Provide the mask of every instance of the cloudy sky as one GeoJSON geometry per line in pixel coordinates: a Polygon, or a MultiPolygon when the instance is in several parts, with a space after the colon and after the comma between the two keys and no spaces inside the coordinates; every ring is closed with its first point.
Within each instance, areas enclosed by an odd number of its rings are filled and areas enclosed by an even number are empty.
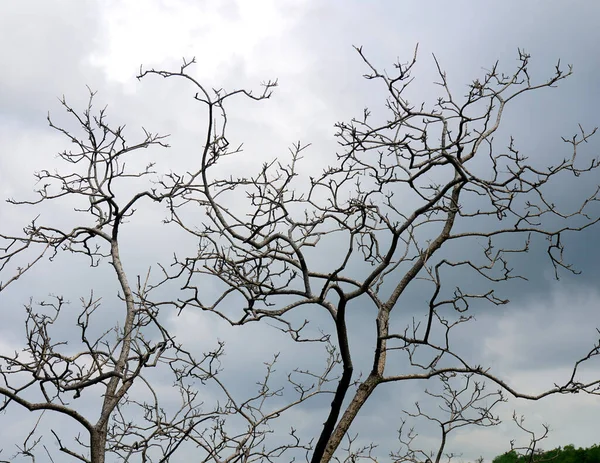
{"type": "MultiPolygon", "coordinates": [[[[433,52],[446,72],[450,83],[459,94],[497,60],[509,72],[516,66],[519,47],[532,55],[532,74],[542,79],[551,75],[557,60],[573,64],[574,75],[555,88],[528,95],[505,119],[500,136],[514,135],[522,150],[534,159],[569,155],[559,137],[575,135],[579,123],[589,130],[600,124],[596,107],[600,97],[600,62],[598,58],[600,3],[586,1],[512,0],[502,2],[456,1],[222,0],[120,0],[1,1],[0,10],[0,199],[31,195],[34,170],[56,166],[55,154],[67,146],[66,140],[47,126],[47,111],[60,122],[66,120],[57,98],[64,95],[72,105],[82,109],[88,97],[86,85],[97,92],[98,105],[107,105],[110,118],[140,135],[139,127],[171,135],[169,151],[148,154],[164,172],[181,167],[197,150],[204,119],[192,99],[195,90],[182,81],[136,80],[140,65],[175,70],[183,57],[197,57],[192,73],[209,87],[259,89],[260,82],[277,78],[280,84],[271,100],[257,104],[237,103],[229,108],[235,142],[244,142],[244,155],[229,169],[257,169],[264,160],[286,155],[288,146],[299,140],[312,145],[305,153],[304,172],[322,169],[336,148],[333,123],[360,115],[364,107],[382,105],[382,93],[360,76],[367,71],[352,45],[360,46],[373,63],[382,68],[410,59],[418,43],[419,57],[411,96],[429,102],[436,93],[433,52]]],[[[596,327],[600,327],[600,252],[597,245],[598,226],[568,240],[568,257],[583,274],[577,276],[565,275],[557,282],[543,256],[543,242],[524,260],[518,261],[530,279],[509,289],[510,306],[477,312],[477,332],[467,333],[457,342],[525,392],[533,394],[564,380],[570,365],[587,352],[597,339],[596,327]]],[[[512,400],[499,410],[507,424],[491,429],[464,430],[449,445],[467,461],[482,455],[487,459],[506,450],[511,439],[526,439],[509,421],[514,409],[536,429],[547,422],[552,431],[543,448],[565,445],[589,446],[597,442],[597,417],[600,412],[600,397],[582,395],[553,397],[537,403],[512,400]]],[[[101,270],[94,273],[60,258],[47,263],[0,295],[0,349],[8,353],[19,347],[23,302],[52,293],[65,293],[74,301],[93,288],[110,295],[113,290],[101,270]]],[[[216,336],[228,342],[228,379],[244,390],[254,368],[281,349],[283,369],[293,367],[294,355],[285,356],[286,341],[273,334],[266,341],[251,330],[247,337],[201,315],[186,312],[173,326],[182,341],[202,338],[208,345],[216,336]]],[[[393,450],[400,410],[410,408],[422,385],[394,389],[393,385],[378,392],[352,429],[367,440],[377,438],[385,451],[393,450]]],[[[131,274],[142,273],[157,260],[168,259],[175,246],[184,246],[160,226],[160,212],[149,210],[133,222],[124,258],[131,274]]],[[[15,452],[12,442],[22,442],[27,432],[27,416],[14,410],[0,417],[0,429],[6,429],[5,419],[17,420],[10,433],[0,432],[2,458],[15,452]]],[[[36,214],[1,203],[0,230],[17,230],[36,214]]],[[[315,405],[298,418],[320,428],[325,410],[315,405]]],[[[69,215],[69,203],[43,211],[53,218],[69,215]]],[[[580,188],[567,184],[557,185],[556,196],[568,198],[580,188]]],[[[582,147],[582,155],[598,156],[600,137],[582,147]]],[[[436,434],[426,426],[422,428],[424,446],[434,441],[436,434]]],[[[365,346],[357,335],[356,352],[365,346]]],[[[585,179],[584,186],[598,181],[585,179]]]]}

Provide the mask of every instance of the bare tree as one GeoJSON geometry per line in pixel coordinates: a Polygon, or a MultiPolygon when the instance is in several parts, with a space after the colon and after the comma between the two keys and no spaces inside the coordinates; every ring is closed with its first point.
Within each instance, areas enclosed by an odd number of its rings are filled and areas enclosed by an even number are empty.
{"type": "MultiPolygon", "coordinates": [[[[599,185],[572,210],[560,211],[546,196],[554,181],[569,173],[578,179],[600,167],[600,160],[582,161],[577,150],[596,130],[565,139],[571,155],[556,165],[545,167],[529,163],[512,140],[504,152],[492,144],[506,105],[525,93],[553,86],[570,75],[558,63],[551,78],[537,83],[528,76],[529,55],[519,50],[518,69],[505,76],[496,65],[470,84],[466,96],[452,94],[444,72],[438,64],[440,96],[432,106],[411,104],[405,97],[416,59],[395,65],[393,74],[380,71],[357,49],[369,71],[365,77],[381,84],[387,93],[384,116],[374,115],[366,109],[360,118],[336,125],[340,149],[336,163],[312,178],[300,178],[297,168],[308,145],[295,144],[287,161],[280,159],[267,163],[252,177],[223,176],[217,168],[223,158],[240,153],[241,147],[231,145],[227,135],[227,100],[238,95],[257,100],[268,99],[276,82],[265,82],[263,92],[209,90],[188,72],[194,61],[185,61],[178,71],[140,70],[140,78],[154,75],[187,79],[196,89],[195,99],[206,108],[208,123],[194,169],[157,176],[152,188],[116,195],[115,183],[154,175],[153,166],[130,173],[123,159],[141,148],[165,144],[163,137],[146,132],[141,144],[127,145],[122,128],[110,129],[103,110],[92,116],[92,100],[81,116],[63,101],[84,132],[80,138],[58,127],[80,150],[60,154],[76,171],[67,173],[38,172],[39,200],[11,202],[19,206],[74,196],[88,201],[81,209],[92,222],[66,230],[41,225],[37,218],[19,236],[3,235],[0,271],[11,272],[0,290],[24,275],[44,255],[67,251],[85,255],[93,266],[107,259],[118,281],[123,305],[122,320],[112,332],[89,335],[99,303],[92,295],[84,300],[77,322],[83,348],[75,353],[53,340],[50,332],[65,304],[59,295],[41,305],[42,313],[27,305],[27,345],[22,353],[1,356],[4,408],[14,403],[33,411],[54,412],[69,416],[85,428],[90,440],[76,439],[82,450],[68,448],[53,430],[61,450],[81,461],[103,462],[109,452],[122,461],[167,461],[183,447],[195,447],[200,461],[288,461],[303,453],[312,462],[376,460],[375,444],[360,445],[350,429],[375,389],[382,384],[439,378],[443,390],[428,393],[430,402],[439,401],[443,416],[434,415],[418,404],[404,415],[437,423],[442,436],[435,450],[414,446],[415,431],[399,430],[400,451],[389,453],[391,461],[442,461],[449,433],[462,426],[494,426],[500,419],[491,410],[507,394],[533,400],[560,393],[599,393],[600,379],[584,382],[578,375],[579,366],[600,353],[598,342],[577,361],[565,382],[536,395],[516,390],[508,381],[458,352],[452,342],[455,327],[474,322],[468,311],[473,303],[507,304],[508,300],[495,294],[498,283],[525,277],[511,269],[510,256],[527,251],[532,239],[548,239],[548,256],[556,271],[576,271],[563,260],[563,236],[597,224],[599,185]],[[187,347],[176,343],[162,319],[174,311],[201,309],[236,325],[270,321],[298,342],[322,343],[327,355],[323,371],[295,371],[289,373],[287,392],[269,386],[274,362],[268,363],[265,378],[255,395],[239,400],[218,377],[222,345],[197,360],[187,347]],[[198,239],[199,247],[186,255],[176,255],[158,279],[131,277],[124,271],[119,250],[119,231],[144,200],[166,204],[169,221],[198,239]],[[269,439],[270,423],[291,408],[325,392],[333,395],[322,429],[306,439],[292,428],[287,439],[269,439]],[[363,377],[355,371],[348,321],[354,312],[373,314],[373,324],[363,328],[374,343],[370,369],[363,377]],[[146,372],[155,367],[169,369],[181,396],[181,407],[167,414],[146,372]],[[87,389],[103,397],[98,421],[87,419],[65,396],[70,393],[76,398],[87,389]],[[403,303],[409,287],[424,283],[429,293],[423,324],[403,303]],[[301,313],[305,307],[320,307],[329,321],[316,336],[301,313]],[[213,384],[226,400],[209,409],[197,397],[205,382],[213,384]],[[479,276],[489,287],[481,292],[468,277],[450,291],[447,276],[458,271],[479,276]],[[465,240],[480,245],[481,253],[454,260],[447,251],[465,240]],[[201,290],[208,280],[224,291],[212,300],[201,290]],[[161,299],[158,288],[180,286],[177,298],[161,299]],[[129,392],[136,384],[150,392],[151,400],[139,400],[129,392]],[[42,250],[32,258],[14,265],[35,246],[42,250]],[[344,242],[343,252],[331,253],[331,246],[344,242]],[[485,383],[501,388],[497,392],[485,393],[485,383]],[[242,419],[243,427],[228,424],[228,418],[242,419]]],[[[36,446],[35,429],[18,452],[29,457],[36,446]]]]}
{"type": "MultiPolygon", "coordinates": [[[[258,454],[268,459],[285,453],[288,448],[302,447],[291,430],[291,443],[282,442],[267,451],[260,447],[269,431],[269,423],[282,412],[322,392],[337,360],[333,350],[318,384],[304,384],[302,371],[294,371],[288,378],[296,394],[285,406],[271,407],[270,402],[280,394],[280,389],[272,389],[270,377],[277,358],[268,362],[264,378],[255,394],[242,399],[234,396],[218,378],[223,347],[221,343],[198,359],[172,338],[156,305],[148,301],[149,293],[161,285],[149,285],[150,271],[145,278],[131,278],[123,268],[120,248],[121,230],[144,200],[160,202],[183,193],[179,187],[122,193],[120,182],[145,177],[154,173],[152,163],[141,171],[130,171],[126,165],[127,158],[140,149],[155,146],[166,147],[165,137],[145,131],[142,142],[131,145],[126,142],[122,127],[112,128],[107,124],[105,110],[93,111],[94,93],[90,92],[88,107],[79,115],[63,98],[62,105],[75,119],[83,135],[79,137],[49,121],[50,126],[60,131],[77,146],[77,151],[64,151],[58,156],[73,169],[67,174],[45,170],[36,173],[38,198],[32,201],[8,200],[18,206],[42,204],[60,198],[83,200],[75,210],[84,214],[80,224],[68,230],[40,224],[39,218],[33,219],[20,236],[0,235],[3,241],[0,270],[13,272],[6,282],[0,283],[1,290],[20,278],[45,256],[54,257],[61,251],[84,255],[92,267],[108,262],[118,283],[122,312],[116,314],[113,329],[99,333],[95,326],[105,315],[99,315],[101,302],[93,293],[81,300],[81,309],[74,322],[79,337],[54,341],[57,324],[65,317],[65,297],[53,295],[48,300],[27,304],[25,325],[26,343],[22,351],[12,354],[0,353],[2,410],[15,403],[33,412],[52,412],[70,417],[87,431],[87,438],[77,436],[72,444],[65,443],[60,430],[50,429],[61,451],[77,460],[94,463],[104,462],[107,454],[113,454],[121,461],[167,461],[187,440],[206,450],[205,461],[214,461],[217,456],[228,452],[229,461],[245,460],[258,454]],[[152,381],[147,377],[154,368],[162,375],[170,374],[180,405],[167,407],[152,381]],[[223,403],[206,410],[196,387],[210,381],[221,393],[223,403]],[[84,406],[75,401],[84,395],[102,398],[94,421],[79,410],[84,406]],[[228,435],[225,426],[230,415],[245,420],[245,429],[237,435],[228,435]],[[27,254],[32,248],[37,254],[27,254]]],[[[37,434],[39,419],[22,445],[17,445],[18,454],[35,460],[35,449],[41,442],[37,434]]]]}

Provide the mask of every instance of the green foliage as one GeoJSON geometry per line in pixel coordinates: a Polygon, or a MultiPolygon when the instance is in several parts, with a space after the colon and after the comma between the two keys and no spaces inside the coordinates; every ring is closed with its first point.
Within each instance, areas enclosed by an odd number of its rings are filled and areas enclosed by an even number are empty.
{"type": "Polygon", "coordinates": [[[549,451],[543,451],[535,452],[532,458],[531,454],[523,455],[519,455],[514,449],[494,458],[492,463],[530,463],[528,462],[539,463],[547,462],[556,463],[600,463],[600,447],[596,444],[588,448],[580,448],[576,449],[573,445],[568,445],[564,447],[560,447],[549,451]]]}
{"type": "Polygon", "coordinates": [[[493,459],[493,463],[520,463],[521,458],[523,457],[520,458],[516,451],[512,450],[510,452],[506,452],[505,454],[498,456],[493,459]]]}

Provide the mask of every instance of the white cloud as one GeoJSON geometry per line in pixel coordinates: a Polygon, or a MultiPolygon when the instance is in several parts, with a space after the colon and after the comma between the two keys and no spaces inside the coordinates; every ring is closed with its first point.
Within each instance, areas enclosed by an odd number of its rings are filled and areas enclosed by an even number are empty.
{"type": "Polygon", "coordinates": [[[202,2],[171,0],[155,0],[140,2],[133,0],[113,1],[103,3],[101,19],[102,28],[106,31],[106,41],[101,50],[92,56],[92,62],[103,69],[108,78],[123,82],[129,82],[142,63],[149,66],[179,64],[181,58],[198,57],[198,73],[204,77],[222,74],[224,69],[230,70],[240,65],[251,72],[265,63],[261,56],[260,46],[268,42],[278,42],[294,18],[284,14],[291,3],[272,0],[245,2],[228,1],[224,2],[202,2]]]}

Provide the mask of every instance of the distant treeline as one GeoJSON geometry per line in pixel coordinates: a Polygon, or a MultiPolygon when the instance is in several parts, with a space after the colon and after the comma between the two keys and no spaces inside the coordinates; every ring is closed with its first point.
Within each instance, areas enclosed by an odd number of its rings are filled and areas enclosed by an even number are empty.
{"type": "Polygon", "coordinates": [[[493,463],[527,463],[531,461],[535,463],[551,462],[554,463],[600,463],[600,446],[594,445],[588,448],[580,448],[576,449],[573,445],[557,448],[552,450],[536,452],[531,459],[530,455],[523,456],[514,451],[508,452],[493,459],[493,463]]]}

